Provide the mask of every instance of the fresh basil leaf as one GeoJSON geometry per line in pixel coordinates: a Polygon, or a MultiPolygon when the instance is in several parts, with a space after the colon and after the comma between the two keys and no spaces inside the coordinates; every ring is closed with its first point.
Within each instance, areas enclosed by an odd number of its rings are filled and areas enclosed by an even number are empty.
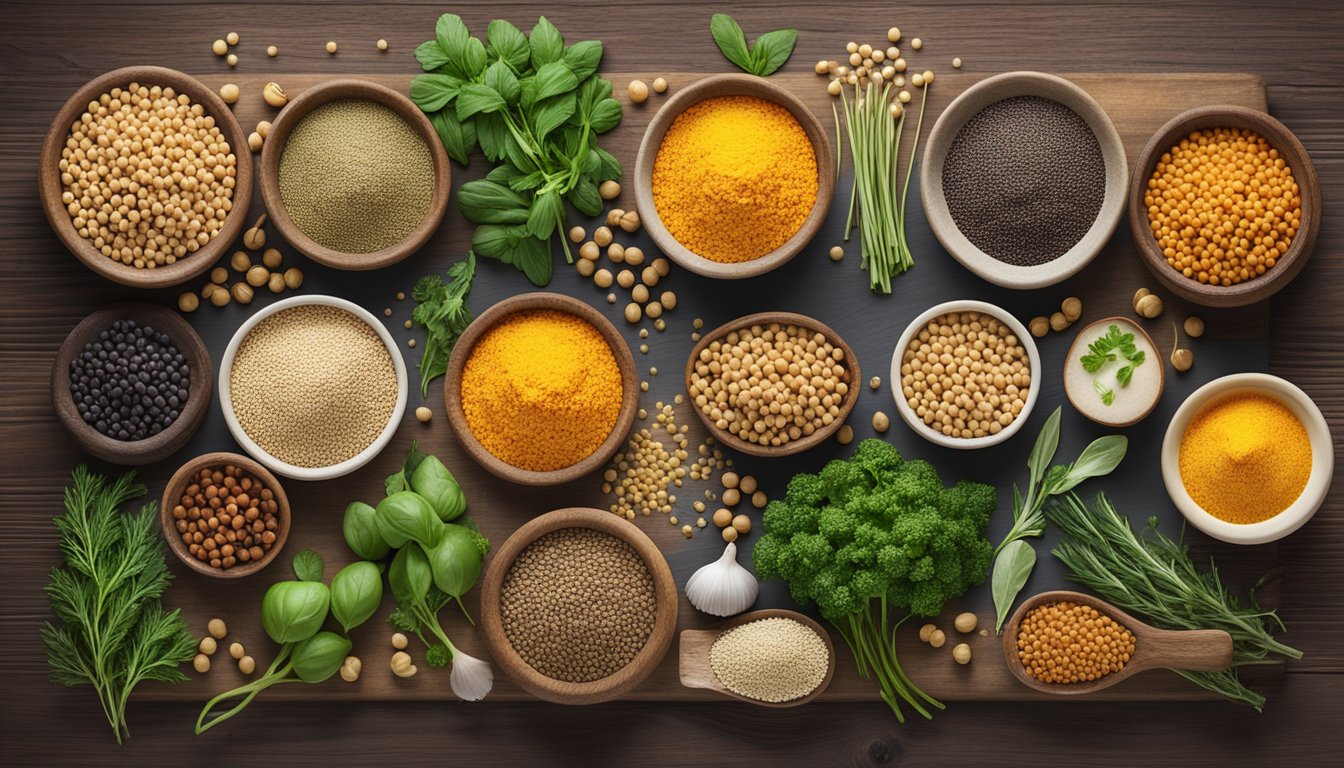
{"type": "Polygon", "coordinates": [[[564,53],[563,61],[579,81],[583,81],[591,75],[596,72],[603,54],[603,46],[600,41],[590,40],[579,42],[567,48],[564,53]]]}
{"type": "Polygon", "coordinates": [[[1056,408],[1046,420],[1029,456],[1027,464],[1030,474],[1029,496],[1031,487],[1040,483],[1051,463],[1056,453],[1059,440],[1062,406],[1056,408]]]}
{"type": "Polygon", "coordinates": [[[535,100],[540,102],[550,97],[570,92],[577,88],[578,80],[570,69],[562,62],[557,61],[546,64],[539,68],[535,77],[536,85],[535,100]]]}
{"type": "Polygon", "coordinates": [[[550,282],[552,275],[552,262],[549,239],[541,240],[530,237],[523,237],[518,243],[512,255],[512,264],[520,269],[533,284],[539,287],[545,286],[550,282]]]}
{"type": "Polygon", "coordinates": [[[436,22],[435,31],[435,38],[447,61],[447,66],[464,79],[471,79],[479,72],[479,68],[474,70],[468,66],[465,54],[468,42],[471,38],[469,31],[457,14],[442,14],[436,22]]]}
{"type": "Polygon", "coordinates": [[[507,160],[520,171],[526,173],[539,169],[537,161],[523,147],[512,133],[508,132],[505,137],[504,147],[507,160]]]}
{"type": "Polygon", "coordinates": [[[590,120],[590,127],[595,133],[600,134],[607,132],[619,125],[623,115],[621,104],[614,99],[608,98],[599,102],[594,108],[590,120]]]}
{"type": "Polygon", "coordinates": [[[410,97],[423,112],[433,112],[442,108],[457,96],[463,84],[462,80],[452,75],[440,74],[429,74],[419,76],[413,79],[410,88],[410,97]]]}
{"type": "Polygon", "coordinates": [[[457,118],[455,108],[448,106],[429,115],[431,123],[435,128],[448,155],[454,160],[465,166],[469,161],[470,152],[475,141],[474,131],[468,132],[471,120],[465,125],[457,118]]]}
{"type": "Polygon", "coordinates": [[[483,179],[465,183],[459,188],[457,198],[459,207],[465,217],[474,223],[483,224],[520,224],[528,221],[529,205],[525,198],[505,185],[483,179]]]}
{"type": "Polygon", "coordinates": [[[587,216],[597,216],[601,214],[603,207],[603,203],[597,185],[586,179],[580,179],[574,187],[566,194],[566,198],[581,213],[587,216]]]}
{"type": "Polygon", "coordinates": [[[435,72],[447,66],[449,62],[449,56],[441,47],[437,40],[429,40],[417,46],[414,53],[415,57],[425,72],[435,72]]]}
{"type": "Polygon", "coordinates": [[[508,185],[513,179],[524,175],[510,164],[503,164],[497,166],[487,173],[485,179],[498,183],[508,185]]]}
{"type": "Polygon", "coordinates": [[[751,51],[752,69],[753,73],[762,77],[767,76],[778,70],[790,57],[794,49],[798,35],[797,29],[781,29],[762,34],[756,40],[751,51]]]}
{"type": "Polygon", "coordinates": [[[486,69],[483,80],[485,84],[498,93],[504,100],[507,105],[514,105],[518,103],[520,96],[520,87],[517,78],[507,63],[501,60],[497,60],[486,69]]]}
{"type": "Polygon", "coordinates": [[[532,30],[529,38],[531,61],[534,68],[540,70],[544,65],[560,60],[564,54],[564,42],[560,32],[546,17],[542,16],[532,30]]]}
{"type": "Polygon", "coordinates": [[[1001,632],[1004,623],[1010,614],[1013,603],[1030,576],[1036,562],[1036,553],[1028,543],[1020,539],[1009,543],[999,553],[994,562],[991,580],[991,589],[996,611],[996,633],[1001,632]]]}
{"type": "Polygon", "coordinates": [[[540,171],[535,171],[531,173],[516,175],[508,181],[509,187],[519,193],[534,190],[542,186],[546,181],[546,175],[540,171]]]}
{"type": "MultiPolygon", "coordinates": [[[[504,144],[508,131],[503,119],[498,113],[480,113],[473,118],[476,124],[477,137],[482,151],[488,160],[492,162],[498,162],[505,157],[504,144]]],[[[495,170],[503,168],[512,169],[509,165],[499,165],[495,170]]]]}
{"type": "Polygon", "coordinates": [[[529,110],[534,107],[537,101],[537,86],[535,75],[531,75],[520,78],[520,104],[524,110],[529,110]]]}
{"type": "Polygon", "coordinates": [[[502,95],[488,85],[477,83],[469,83],[460,90],[456,102],[456,113],[459,120],[464,120],[478,113],[488,113],[495,112],[505,107],[505,101],[502,95]]]}
{"type": "Polygon", "coordinates": [[[527,222],[529,231],[539,240],[545,239],[559,227],[563,217],[563,200],[559,192],[553,189],[549,189],[538,194],[534,197],[527,222]]]}
{"type": "Polygon", "coordinates": [[[528,236],[524,225],[508,226],[485,224],[477,227],[473,233],[472,242],[473,250],[484,257],[504,261],[517,245],[521,237],[528,236]]]}
{"type": "Polygon", "coordinates": [[[496,19],[490,22],[487,31],[487,51],[492,56],[507,63],[515,72],[522,71],[529,62],[530,50],[526,37],[516,26],[506,20],[496,19]]]}
{"type": "Polygon", "coordinates": [[[486,67],[488,59],[484,45],[479,39],[472,37],[467,42],[462,57],[463,65],[466,70],[468,79],[474,77],[486,67]]]}
{"type": "Polygon", "coordinates": [[[556,128],[564,124],[575,111],[576,105],[576,96],[572,93],[565,93],[542,101],[532,112],[533,130],[534,134],[539,141],[544,140],[547,135],[556,128]]]}
{"type": "Polygon", "coordinates": [[[1121,462],[1126,455],[1128,440],[1124,435],[1108,435],[1097,439],[1087,446],[1079,457],[1067,470],[1066,474],[1051,487],[1051,495],[1057,495],[1067,492],[1086,480],[1110,474],[1121,462]]]}
{"type": "Polygon", "coordinates": [[[741,69],[748,72],[753,72],[751,59],[744,34],[739,24],[730,16],[726,14],[713,14],[711,21],[710,30],[715,43],[726,58],[741,69]]]}
{"type": "Polygon", "coordinates": [[[300,581],[315,582],[321,582],[323,577],[324,563],[322,556],[318,553],[310,549],[304,549],[295,554],[292,560],[292,568],[296,578],[300,581]]]}
{"type": "Polygon", "coordinates": [[[619,160],[613,155],[599,147],[594,146],[592,151],[596,153],[600,160],[600,165],[597,176],[601,180],[619,180],[622,175],[622,166],[619,160]]]}
{"type": "Polygon", "coordinates": [[[612,85],[610,81],[600,78],[590,78],[582,82],[579,91],[579,111],[583,116],[585,120],[589,119],[598,103],[612,95],[612,85]]]}

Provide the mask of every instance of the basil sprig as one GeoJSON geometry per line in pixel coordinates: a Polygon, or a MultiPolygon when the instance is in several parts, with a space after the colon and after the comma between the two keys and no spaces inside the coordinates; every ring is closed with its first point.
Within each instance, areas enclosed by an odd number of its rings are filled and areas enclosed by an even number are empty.
{"type": "Polygon", "coordinates": [[[741,69],[751,74],[764,77],[778,70],[791,57],[799,33],[793,29],[781,29],[759,35],[753,46],[749,48],[743,31],[737,21],[727,14],[714,14],[711,20],[710,31],[715,42],[725,57],[741,69]]]}

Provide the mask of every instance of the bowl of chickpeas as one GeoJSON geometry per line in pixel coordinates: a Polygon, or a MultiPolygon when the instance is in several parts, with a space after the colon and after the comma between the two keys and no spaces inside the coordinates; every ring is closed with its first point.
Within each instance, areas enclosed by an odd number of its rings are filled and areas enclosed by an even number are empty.
{"type": "Polygon", "coordinates": [[[997,445],[1017,433],[1028,418],[1041,390],[1039,352],[1027,329],[1007,311],[987,302],[960,300],[938,304],[921,313],[907,327],[896,345],[891,364],[891,379],[897,412],[911,429],[932,443],[955,449],[978,449],[997,445]]]}
{"type": "Polygon", "coordinates": [[[157,288],[181,284],[206,272],[241,234],[251,200],[253,177],[252,155],[242,129],[221,97],[190,75],[163,67],[135,66],[110,71],[86,83],[69,98],[57,114],[44,139],[39,164],[39,192],[46,218],[64,245],[90,269],[115,282],[134,287],[157,288]]]}
{"type": "Polygon", "coordinates": [[[1310,158],[1299,140],[1280,122],[1262,111],[1232,106],[1204,106],[1179,114],[1155,133],[1141,153],[1130,181],[1129,220],[1133,238],[1146,266],[1165,287],[1185,299],[1205,306],[1226,307],[1243,306],[1264,300],[1290,283],[1307,263],[1317,236],[1321,214],[1319,179],[1310,158]]]}

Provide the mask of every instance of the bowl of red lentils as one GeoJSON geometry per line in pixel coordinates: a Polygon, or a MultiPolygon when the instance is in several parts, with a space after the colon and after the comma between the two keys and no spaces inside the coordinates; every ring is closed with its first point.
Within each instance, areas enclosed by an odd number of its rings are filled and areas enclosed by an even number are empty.
{"type": "Polygon", "coordinates": [[[218,578],[238,578],[255,573],[272,562],[285,543],[290,527],[290,504],[282,486],[272,473],[255,461],[235,453],[217,452],[195,457],[176,471],[165,487],[160,508],[161,525],[170,549],[185,564],[199,573],[218,578]]]}
{"type": "Polygon", "coordinates": [[[957,449],[979,449],[999,444],[1014,435],[1027,420],[1041,389],[1039,352],[1027,329],[1013,315],[990,303],[960,299],[936,305],[917,316],[904,331],[894,351],[891,366],[893,394],[898,413],[911,429],[934,444],[957,449]]]}
{"type": "Polygon", "coordinates": [[[1281,122],[1258,110],[1232,106],[1204,106],[1179,114],[1155,133],[1141,153],[1132,176],[1129,195],[1129,221],[1133,238],[1146,266],[1163,285],[1184,299],[1207,306],[1225,307],[1242,306],[1265,300],[1292,281],[1308,261],[1317,236],[1322,211],[1318,175],[1303,145],[1281,122]]]}

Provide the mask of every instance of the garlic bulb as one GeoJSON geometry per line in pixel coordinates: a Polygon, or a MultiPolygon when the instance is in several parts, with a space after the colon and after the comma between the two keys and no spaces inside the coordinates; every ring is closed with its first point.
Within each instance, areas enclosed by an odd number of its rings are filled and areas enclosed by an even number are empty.
{"type": "Polygon", "coordinates": [[[685,590],[686,597],[695,608],[708,614],[726,617],[745,611],[755,602],[759,592],[759,585],[755,577],[736,561],[736,545],[730,542],[719,559],[700,568],[688,580],[685,590]]]}

